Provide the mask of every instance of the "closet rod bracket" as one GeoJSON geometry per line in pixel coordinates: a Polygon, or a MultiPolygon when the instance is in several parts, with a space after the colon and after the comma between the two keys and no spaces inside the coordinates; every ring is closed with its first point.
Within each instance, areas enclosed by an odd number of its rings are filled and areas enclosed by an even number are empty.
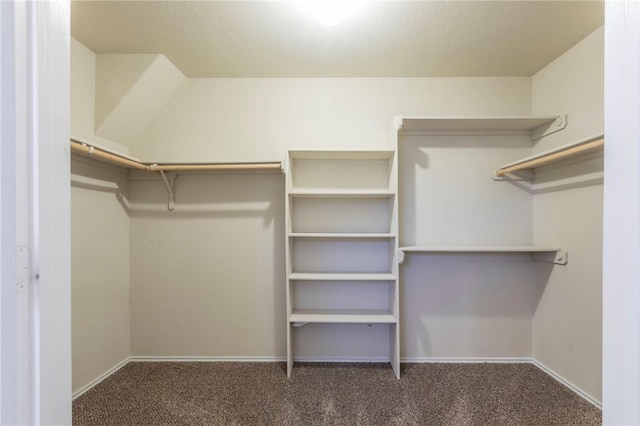
{"type": "Polygon", "coordinates": [[[536,141],[544,137],[562,130],[566,128],[568,120],[568,114],[560,115],[550,124],[545,124],[533,129],[531,133],[531,140],[536,141]]]}
{"type": "Polygon", "coordinates": [[[172,172],[166,172],[160,169],[160,173],[162,177],[168,192],[168,198],[169,196],[168,205],[168,211],[175,211],[174,192],[174,186],[176,174],[172,172]]]}
{"type": "Polygon", "coordinates": [[[568,252],[559,250],[557,252],[549,253],[530,253],[533,260],[560,265],[566,265],[568,262],[568,252]]]}

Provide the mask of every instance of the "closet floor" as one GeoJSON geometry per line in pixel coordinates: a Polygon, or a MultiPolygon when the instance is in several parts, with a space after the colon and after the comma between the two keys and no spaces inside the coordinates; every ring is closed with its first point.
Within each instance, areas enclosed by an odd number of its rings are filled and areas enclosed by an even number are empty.
{"type": "Polygon", "coordinates": [[[364,363],[296,363],[291,379],[286,379],[286,363],[195,362],[131,362],[73,402],[73,421],[75,425],[496,425],[599,425],[602,421],[602,412],[531,364],[401,364],[402,380],[397,380],[388,364],[364,363]]]}

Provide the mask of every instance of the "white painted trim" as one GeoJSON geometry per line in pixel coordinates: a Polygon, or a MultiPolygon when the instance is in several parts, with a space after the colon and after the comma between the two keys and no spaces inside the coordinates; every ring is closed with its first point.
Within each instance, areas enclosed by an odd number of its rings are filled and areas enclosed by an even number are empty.
{"type": "Polygon", "coordinates": [[[636,0],[605,1],[605,80],[604,84],[605,132],[607,140],[605,146],[604,169],[606,173],[603,197],[603,230],[602,373],[603,425],[640,425],[640,148],[640,127],[638,123],[640,111],[640,3],[636,0]]]}
{"type": "Polygon", "coordinates": [[[587,393],[571,382],[556,372],[539,361],[532,358],[530,362],[535,366],[553,378],[557,381],[565,386],[594,406],[602,411],[602,403],[592,396],[587,393]]]}
{"type": "Polygon", "coordinates": [[[389,363],[391,362],[389,357],[303,357],[305,356],[299,357],[294,357],[294,362],[313,363],[389,363]]]}
{"type": "MultiPolygon", "coordinates": [[[[454,363],[465,364],[486,363],[501,364],[505,363],[532,364],[557,381],[602,411],[602,403],[556,372],[537,360],[529,357],[406,357],[401,359],[401,363],[454,363]]],[[[74,392],[72,396],[73,401],[131,362],[262,362],[266,363],[277,362],[286,362],[286,357],[245,357],[223,356],[130,356],[114,366],[92,381],[74,392]]],[[[349,362],[372,363],[386,363],[390,362],[389,358],[335,357],[320,358],[316,357],[297,357],[295,362],[328,362],[332,363],[349,362]]]]}
{"type": "Polygon", "coordinates": [[[475,363],[531,363],[532,359],[529,357],[406,357],[401,359],[401,363],[475,363]]]}
{"type": "Polygon", "coordinates": [[[72,393],[72,401],[74,400],[94,387],[122,368],[130,362],[130,357],[128,357],[123,360],[87,384],[72,393]]]}
{"type": "Polygon", "coordinates": [[[132,356],[127,359],[131,362],[266,362],[286,362],[286,357],[262,357],[254,356],[256,357],[224,356],[132,356]]]}
{"type": "MultiPolygon", "coordinates": [[[[424,136],[512,136],[517,135],[530,136],[532,131],[526,130],[450,130],[399,130],[399,137],[424,136]]],[[[481,146],[481,143],[477,144],[481,146]]]]}
{"type": "Polygon", "coordinates": [[[21,130],[16,126],[20,94],[16,94],[16,83],[21,79],[16,73],[20,59],[19,51],[24,45],[19,29],[25,25],[16,15],[16,7],[22,6],[11,2],[1,2],[0,7],[0,75],[2,83],[0,90],[0,138],[2,142],[0,146],[0,169],[2,173],[0,184],[0,367],[0,424],[15,424],[23,417],[24,407],[30,402],[21,400],[18,383],[25,377],[20,377],[18,353],[17,347],[20,340],[18,333],[18,299],[16,293],[16,250],[17,240],[16,219],[17,185],[18,166],[16,152],[23,141],[16,139],[21,130]]]}

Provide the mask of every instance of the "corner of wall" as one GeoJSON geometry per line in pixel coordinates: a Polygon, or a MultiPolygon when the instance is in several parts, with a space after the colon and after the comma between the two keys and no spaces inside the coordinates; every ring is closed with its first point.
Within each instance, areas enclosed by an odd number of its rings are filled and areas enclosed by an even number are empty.
{"type": "Polygon", "coordinates": [[[129,148],[121,143],[99,137],[95,133],[95,88],[96,54],[77,40],[71,37],[70,50],[70,91],[71,95],[70,102],[70,134],[72,138],[85,142],[90,143],[129,155],[129,148]]]}
{"type": "MultiPolygon", "coordinates": [[[[533,198],[533,244],[547,244],[557,246],[569,252],[569,263],[565,266],[556,266],[547,271],[539,270],[541,297],[533,318],[533,358],[569,381],[596,400],[601,399],[602,379],[599,373],[602,363],[601,329],[602,319],[602,184],[596,179],[580,186],[536,193],[533,198]]],[[[567,128],[539,140],[534,149],[535,153],[604,133],[604,28],[600,27],[532,77],[532,111],[534,115],[568,114],[567,128]]],[[[590,157],[578,163],[540,169],[536,173],[536,180],[553,182],[578,176],[602,172],[602,157],[590,157]]]]}
{"type": "Polygon", "coordinates": [[[534,115],[557,115],[568,114],[567,127],[562,131],[543,138],[535,145],[534,152],[539,152],[594,135],[603,133],[604,127],[604,27],[601,26],[573,47],[542,69],[532,77],[532,111],[534,115]]]}
{"type": "Polygon", "coordinates": [[[98,54],[96,62],[96,134],[107,139],[118,140],[130,147],[141,133],[173,96],[188,78],[163,55],[133,54],[98,54]]]}

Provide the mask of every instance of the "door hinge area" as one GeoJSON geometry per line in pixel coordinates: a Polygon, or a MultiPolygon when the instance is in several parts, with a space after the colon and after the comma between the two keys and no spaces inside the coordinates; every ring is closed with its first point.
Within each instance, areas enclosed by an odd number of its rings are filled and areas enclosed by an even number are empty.
{"type": "Polygon", "coordinates": [[[17,292],[21,292],[26,290],[31,279],[31,273],[30,250],[28,246],[17,246],[16,259],[16,282],[17,280],[16,288],[17,292]]]}

